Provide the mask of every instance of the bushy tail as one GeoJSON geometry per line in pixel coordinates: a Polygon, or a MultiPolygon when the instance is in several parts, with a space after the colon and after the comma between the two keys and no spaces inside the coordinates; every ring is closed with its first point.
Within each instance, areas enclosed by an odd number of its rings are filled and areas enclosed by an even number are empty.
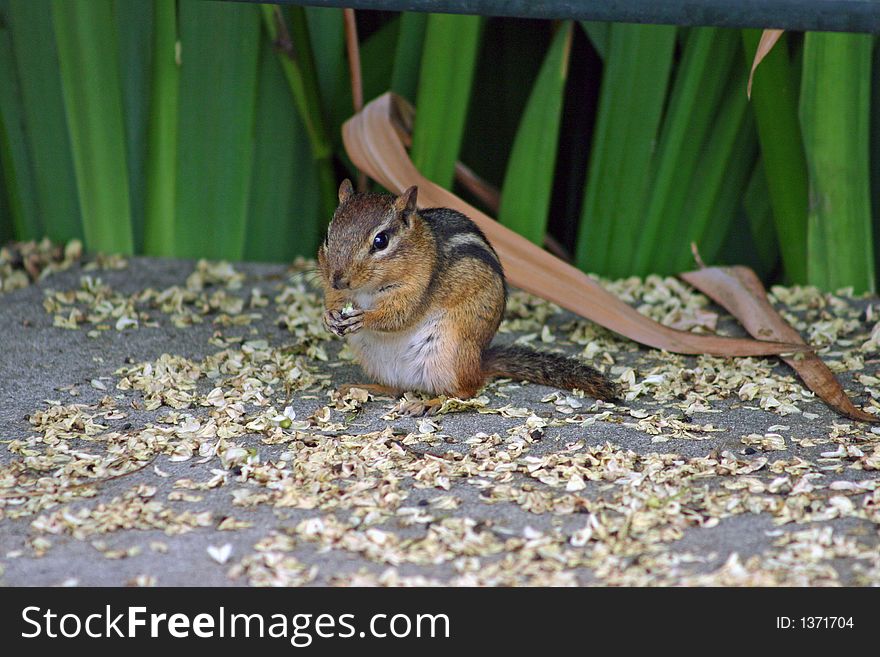
{"type": "Polygon", "coordinates": [[[578,388],[591,397],[607,401],[616,400],[619,392],[616,385],[611,382],[601,373],[595,369],[570,358],[517,346],[490,346],[482,354],[482,364],[485,375],[489,377],[501,377],[526,381],[566,389],[578,388]]]}

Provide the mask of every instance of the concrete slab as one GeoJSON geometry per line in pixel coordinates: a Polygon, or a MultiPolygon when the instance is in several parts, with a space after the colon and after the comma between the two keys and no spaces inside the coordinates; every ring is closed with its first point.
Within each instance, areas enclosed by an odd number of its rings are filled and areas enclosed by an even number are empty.
{"type": "MultiPolygon", "coordinates": [[[[512,585],[880,584],[880,438],[870,427],[841,418],[802,389],[786,368],[770,359],[731,360],[673,356],[639,347],[526,295],[516,295],[499,341],[524,338],[543,348],[587,355],[624,383],[631,400],[611,407],[545,387],[497,381],[484,389],[482,406],[425,419],[394,417],[395,399],[335,402],[329,391],[340,383],[366,380],[335,340],[318,327],[319,299],[307,286],[308,276],[275,265],[237,264],[233,270],[182,261],[133,258],[124,269],[85,270],[81,264],[0,298],[0,583],[8,585],[229,585],[464,584],[512,585]]],[[[872,396],[878,362],[872,341],[876,299],[804,303],[789,295],[804,328],[819,327],[831,344],[824,352],[857,402],[865,405],[872,396]]],[[[621,282],[616,289],[658,316],[691,318],[695,307],[721,314],[721,330],[736,334],[736,324],[677,284],[656,280],[644,286],[621,282]]]]}

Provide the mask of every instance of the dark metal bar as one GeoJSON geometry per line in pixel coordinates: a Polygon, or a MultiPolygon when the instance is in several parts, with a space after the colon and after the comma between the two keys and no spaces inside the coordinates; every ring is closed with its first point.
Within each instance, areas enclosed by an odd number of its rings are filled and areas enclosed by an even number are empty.
{"type": "Polygon", "coordinates": [[[801,31],[832,31],[880,33],[880,0],[274,0],[281,3],[317,6],[348,7],[363,9],[477,14],[481,15],[552,19],[571,18],[598,21],[732,27],[779,28],[801,31]]]}

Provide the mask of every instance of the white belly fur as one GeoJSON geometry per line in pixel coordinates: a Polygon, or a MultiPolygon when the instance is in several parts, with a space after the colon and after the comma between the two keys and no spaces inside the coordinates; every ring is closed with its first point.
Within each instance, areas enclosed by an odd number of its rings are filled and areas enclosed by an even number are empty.
{"type": "Polygon", "coordinates": [[[455,352],[443,343],[450,332],[442,330],[443,312],[437,312],[428,316],[419,324],[405,332],[385,333],[364,329],[348,337],[349,344],[365,372],[381,384],[403,390],[416,390],[436,394],[447,392],[454,386],[453,363],[447,362],[455,352]]]}

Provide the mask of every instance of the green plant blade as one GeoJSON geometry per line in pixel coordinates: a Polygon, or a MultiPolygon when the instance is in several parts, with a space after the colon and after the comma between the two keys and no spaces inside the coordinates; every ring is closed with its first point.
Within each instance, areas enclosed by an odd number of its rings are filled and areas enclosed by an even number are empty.
{"type": "Polygon", "coordinates": [[[130,203],[118,51],[112,0],[96,0],[86,3],[70,3],[63,0],[53,0],[52,9],[60,65],[63,94],[87,249],[127,253],[133,252],[130,203]]]}
{"type": "MultiPolygon", "coordinates": [[[[365,103],[387,91],[390,87],[393,67],[393,59],[388,56],[389,51],[393,51],[397,42],[400,24],[399,19],[395,17],[380,27],[368,37],[359,44],[362,73],[362,86],[365,103]]],[[[340,125],[352,115],[354,108],[351,84],[346,84],[337,97],[340,125]]],[[[344,73],[344,79],[348,82],[350,78],[346,59],[344,73]]]]}
{"type": "Polygon", "coordinates": [[[178,256],[240,259],[243,254],[253,151],[253,132],[256,94],[260,15],[257,6],[229,3],[206,3],[187,0],[179,4],[179,23],[181,50],[178,150],[175,226],[178,256]]]}
{"type": "MultiPolygon", "coordinates": [[[[311,46],[312,58],[315,68],[321,106],[327,138],[337,157],[348,164],[342,143],[341,125],[352,115],[350,79],[345,44],[344,15],[342,9],[322,7],[305,7],[305,14],[311,46]]],[[[318,164],[322,194],[322,213],[325,226],[331,216],[336,202],[336,179],[332,161],[328,159],[326,163],[318,164]]],[[[351,165],[352,175],[356,172],[351,165]]]]}
{"type": "Polygon", "coordinates": [[[315,61],[307,17],[303,7],[290,7],[288,11],[290,22],[292,45],[294,53],[292,60],[296,65],[296,69],[301,77],[302,91],[302,98],[298,101],[301,105],[301,117],[311,137],[316,158],[329,157],[332,151],[332,141],[327,134],[318,78],[317,65],[315,61]]]}
{"type": "MultiPolygon", "coordinates": [[[[530,93],[549,48],[553,35],[551,23],[513,22],[488,20],[481,31],[474,75],[476,84],[470,98],[458,159],[485,180],[500,188],[503,183],[510,154],[530,93]]],[[[497,214],[497,209],[489,214],[497,214]]]]}
{"type": "Polygon", "coordinates": [[[243,256],[248,260],[286,262],[294,255],[314,256],[325,217],[321,216],[315,164],[312,157],[308,136],[297,113],[291,111],[293,100],[278,60],[269,41],[265,39],[261,47],[255,130],[255,146],[245,250],[243,256]]]}
{"type": "MultiPolygon", "coordinates": [[[[871,133],[870,153],[871,161],[870,165],[871,171],[871,190],[874,236],[880,235],[880,40],[875,41],[872,68],[871,133]]],[[[880,248],[875,248],[875,272],[880,273],[880,248]]]]}
{"type": "MultiPolygon", "coordinates": [[[[5,180],[5,176],[3,172],[3,159],[0,155],[0,244],[4,244],[14,238],[14,228],[12,215],[8,200],[5,180]]],[[[2,139],[2,126],[0,126],[0,139],[2,139]]],[[[0,147],[2,147],[2,142],[0,142],[0,147]]]]}
{"type": "Polygon", "coordinates": [[[285,14],[279,8],[271,5],[262,5],[263,23],[271,42],[279,45],[278,56],[295,104],[308,134],[313,156],[318,172],[323,214],[329,219],[336,206],[336,181],[332,166],[333,143],[327,131],[324,108],[321,97],[316,66],[312,49],[307,17],[303,7],[291,7],[289,12],[290,24],[286,23],[285,14]],[[289,34],[284,35],[284,30],[289,30],[289,34]]]}
{"type": "MultiPolygon", "coordinates": [[[[692,241],[697,242],[701,255],[707,263],[725,261],[734,264],[738,261],[723,250],[731,241],[743,243],[749,240],[736,240],[732,233],[742,233],[747,239],[751,234],[742,212],[743,197],[758,154],[758,146],[752,113],[745,110],[736,131],[730,136],[736,121],[732,120],[732,126],[721,126],[719,116],[719,129],[706,148],[706,157],[714,161],[699,164],[706,170],[692,180],[693,204],[684,211],[686,216],[693,212],[694,226],[688,227],[686,235],[681,241],[686,243],[677,250],[677,258],[664,270],[670,274],[694,267],[692,255],[684,252],[692,241]],[[727,162],[721,162],[712,150],[727,151],[727,162]],[[730,149],[726,148],[724,143],[728,139],[735,145],[730,149]],[[701,183],[705,185],[705,189],[698,188],[701,183]]],[[[744,98],[739,103],[745,104],[744,98]]],[[[740,82],[745,83],[745,77],[740,82]]]]}
{"type": "Polygon", "coordinates": [[[606,60],[611,36],[612,23],[588,21],[580,21],[581,26],[600,58],[604,61],[606,60]]]}
{"type": "Polygon", "coordinates": [[[180,71],[176,60],[177,34],[177,3],[173,0],[155,0],[151,76],[150,104],[146,169],[144,250],[149,255],[170,256],[175,254],[177,245],[175,226],[178,131],[178,110],[180,71]]]}
{"type": "MultiPolygon", "coordinates": [[[[807,168],[797,110],[797,95],[790,65],[786,38],[784,34],[754,72],[751,103],[755,114],[763,162],[767,177],[767,188],[773,210],[773,217],[787,280],[791,283],[805,284],[807,278],[806,253],[808,186],[807,168]]],[[[742,34],[747,67],[751,65],[760,37],[760,30],[744,30],[742,34]]]]}
{"type": "MultiPolygon", "coordinates": [[[[291,32],[306,96],[304,105],[306,112],[300,116],[306,128],[312,135],[313,155],[317,169],[321,203],[325,223],[329,221],[337,204],[337,183],[333,169],[333,147],[335,142],[329,132],[326,116],[326,106],[322,99],[318,76],[319,70],[315,58],[316,52],[313,47],[308,18],[304,7],[289,7],[291,32]]],[[[346,64],[347,60],[339,60],[346,64]]],[[[350,88],[348,84],[343,88],[350,88]]]]}
{"type": "Polygon", "coordinates": [[[727,74],[731,69],[738,44],[739,35],[731,31],[712,28],[696,28],[688,32],[682,60],[677,73],[658,148],[655,172],[644,215],[637,226],[619,225],[625,232],[615,239],[610,249],[614,266],[609,271],[616,276],[628,272],[644,275],[657,271],[666,249],[678,249],[683,236],[667,229],[670,221],[676,221],[683,211],[688,192],[687,184],[695,173],[701,150],[718,107],[727,74]],[[636,235],[640,232],[634,258],[626,243],[636,235]]]}
{"type": "Polygon", "coordinates": [[[22,239],[37,239],[43,234],[38,212],[32,163],[24,130],[25,123],[25,111],[13,55],[8,20],[8,3],[2,2],[0,6],[0,171],[2,175],[4,206],[4,217],[0,217],[0,235],[4,240],[14,235],[22,239]]]}
{"type": "Polygon", "coordinates": [[[545,238],[555,168],[557,145],[572,36],[572,23],[566,22],[557,30],[529,98],[512,149],[502,190],[499,221],[535,243],[542,244],[545,238]]]}
{"type": "MultiPolygon", "coordinates": [[[[335,99],[350,87],[347,72],[347,62],[345,54],[344,25],[343,9],[320,7],[304,7],[305,14],[320,98],[323,105],[323,113],[325,117],[331,115],[335,99]]],[[[348,118],[351,113],[338,116],[338,123],[330,123],[329,136],[336,143],[342,143],[337,129],[344,118],[348,118]]],[[[345,109],[350,111],[350,105],[345,109]]]]}
{"type": "MultiPolygon", "coordinates": [[[[575,255],[576,265],[582,269],[606,274],[620,270],[619,264],[613,262],[611,253],[612,243],[618,233],[634,235],[643,218],[644,201],[649,189],[651,165],[656,148],[657,135],[665,104],[676,38],[675,27],[615,24],[611,28],[608,50],[601,88],[597,120],[590,158],[575,255]]],[[[634,238],[630,237],[624,247],[634,249],[634,238]]]]}
{"type": "MultiPolygon", "coordinates": [[[[360,43],[359,48],[362,74],[361,81],[364,98],[366,102],[389,90],[393,61],[388,55],[394,48],[397,41],[400,21],[395,17],[380,27],[368,37],[360,43]]],[[[340,87],[331,105],[331,116],[335,134],[339,139],[338,145],[342,151],[340,159],[350,173],[350,177],[357,176],[358,172],[345,153],[341,143],[342,125],[355,112],[347,58],[340,62],[344,65],[339,74],[340,79],[346,82],[340,87]]],[[[328,223],[337,202],[335,180],[330,195],[332,204],[325,213],[328,223]]]]}
{"type": "Polygon", "coordinates": [[[710,118],[708,134],[702,148],[697,153],[695,170],[691,178],[680,182],[688,188],[682,210],[665,218],[665,230],[672,238],[662,242],[653,258],[654,270],[659,273],[677,273],[694,265],[690,246],[691,242],[697,243],[706,258],[712,258],[713,254],[706,249],[706,242],[712,242],[715,235],[726,235],[738,207],[750,174],[754,167],[755,145],[754,122],[741,86],[746,83],[746,73],[734,64],[733,75],[729,76],[715,116],[710,118]]]}
{"type": "Polygon", "coordinates": [[[448,189],[453,182],[455,165],[461,145],[483,20],[478,16],[431,14],[428,18],[422,59],[416,105],[416,116],[413,134],[412,158],[416,166],[427,178],[448,189]]]}
{"type": "Polygon", "coordinates": [[[24,132],[29,156],[32,163],[33,187],[27,194],[33,194],[31,202],[35,204],[45,233],[52,239],[62,242],[83,236],[76,179],[61,84],[61,78],[51,9],[48,3],[29,0],[12,0],[7,3],[8,17],[13,53],[21,95],[24,132]]]}
{"type": "Polygon", "coordinates": [[[743,207],[749,223],[755,255],[760,266],[754,268],[761,278],[765,278],[771,274],[776,267],[780,258],[778,241],[773,220],[773,212],[763,161],[759,159],[751,175],[743,200],[743,207]]]}
{"type": "Polygon", "coordinates": [[[119,39],[119,51],[125,131],[126,157],[127,162],[133,239],[135,252],[143,252],[144,238],[148,118],[150,106],[150,88],[154,11],[153,2],[129,2],[125,0],[114,0],[115,28],[123,38],[119,39]]]}
{"type": "Polygon", "coordinates": [[[811,199],[808,218],[808,281],[828,291],[851,285],[857,293],[874,290],[874,258],[873,253],[868,145],[869,141],[870,86],[872,37],[868,35],[808,33],[805,38],[800,114],[808,168],[811,199]]]}
{"type": "Polygon", "coordinates": [[[391,82],[391,89],[400,95],[414,102],[416,97],[422,54],[422,47],[424,40],[427,22],[427,14],[416,12],[404,12],[400,19],[401,23],[395,52],[391,82]]]}

